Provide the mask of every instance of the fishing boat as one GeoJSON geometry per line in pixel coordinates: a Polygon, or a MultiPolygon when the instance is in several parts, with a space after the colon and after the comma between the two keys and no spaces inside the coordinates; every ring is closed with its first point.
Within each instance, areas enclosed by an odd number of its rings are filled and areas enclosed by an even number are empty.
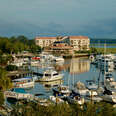
{"type": "Polygon", "coordinates": [[[4,94],[5,98],[17,100],[26,99],[33,99],[34,97],[35,96],[31,94],[26,92],[23,88],[13,88],[9,90],[4,92],[4,94]]]}
{"type": "Polygon", "coordinates": [[[63,74],[61,74],[56,71],[52,68],[49,67],[49,68],[44,71],[43,74],[40,75],[39,80],[39,81],[43,82],[47,82],[59,80],[63,78],[63,74]]]}
{"type": "Polygon", "coordinates": [[[15,88],[29,88],[34,87],[34,85],[35,83],[33,78],[31,77],[23,77],[25,78],[21,78],[12,80],[13,84],[15,88]]]}

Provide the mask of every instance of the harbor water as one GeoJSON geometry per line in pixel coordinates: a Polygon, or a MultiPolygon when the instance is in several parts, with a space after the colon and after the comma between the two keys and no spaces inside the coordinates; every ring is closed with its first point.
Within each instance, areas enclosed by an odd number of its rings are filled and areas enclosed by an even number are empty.
{"type": "MultiPolygon", "coordinates": [[[[65,59],[65,62],[63,63],[52,63],[48,66],[50,66],[54,67],[57,71],[65,75],[63,76],[62,80],[55,81],[51,82],[46,82],[40,83],[42,82],[36,82],[34,87],[30,89],[26,90],[28,92],[33,94],[37,94],[39,96],[37,97],[44,98],[49,98],[50,95],[52,95],[52,88],[57,85],[61,84],[69,86],[70,89],[73,89],[74,85],[79,81],[82,82],[86,84],[86,80],[93,80],[97,82],[98,82],[98,77],[100,77],[100,81],[103,81],[103,77],[104,77],[102,73],[100,73],[100,69],[95,67],[95,65],[91,64],[89,58],[74,58],[70,59],[65,59]]],[[[39,67],[31,67],[32,69],[38,71],[38,72],[42,69],[39,67]]],[[[116,72],[114,69],[113,71],[113,76],[115,79],[116,81],[116,72]]]]}

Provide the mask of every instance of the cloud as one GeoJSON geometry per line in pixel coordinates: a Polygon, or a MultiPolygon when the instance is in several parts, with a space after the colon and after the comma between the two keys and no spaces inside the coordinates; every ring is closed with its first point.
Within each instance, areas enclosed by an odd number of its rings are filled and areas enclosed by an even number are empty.
{"type": "Polygon", "coordinates": [[[96,37],[116,37],[116,30],[115,32],[116,28],[116,18],[108,18],[110,19],[98,20],[97,22],[97,20],[93,22],[90,22],[90,23],[83,26],[83,30],[79,31],[81,32],[84,32],[90,36],[93,37],[91,36],[96,37]]]}
{"type": "Polygon", "coordinates": [[[35,26],[35,24],[31,24],[27,22],[22,22],[24,23],[20,22],[14,23],[10,23],[6,21],[0,19],[0,35],[3,36],[13,36],[24,35],[29,37],[32,38],[39,35],[41,36],[41,35],[45,36],[43,35],[49,36],[47,35],[55,36],[59,34],[60,33],[62,33],[63,27],[61,24],[56,24],[58,23],[51,22],[41,27],[41,26],[36,24],[35,26]]]}
{"type": "Polygon", "coordinates": [[[116,36],[116,18],[111,18],[103,20],[98,20],[91,22],[87,24],[79,25],[75,25],[75,27],[68,28],[61,24],[53,22],[50,22],[42,26],[38,24],[31,24],[27,22],[10,23],[0,19],[0,35],[3,36],[13,36],[22,35],[22,34],[28,37],[32,38],[36,36],[50,36],[67,35],[85,35],[91,37],[110,37],[115,38],[116,36]]]}

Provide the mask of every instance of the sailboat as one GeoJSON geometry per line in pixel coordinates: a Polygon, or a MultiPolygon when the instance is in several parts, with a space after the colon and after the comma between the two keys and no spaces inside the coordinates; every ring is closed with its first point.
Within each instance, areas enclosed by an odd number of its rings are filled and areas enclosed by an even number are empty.
{"type": "MultiPolygon", "coordinates": [[[[79,92],[75,86],[74,82],[75,82],[74,74],[73,75],[72,82],[72,91],[69,97],[68,95],[67,98],[66,98],[69,103],[73,104],[77,104],[81,105],[84,104],[85,100],[84,97],[81,96],[79,92]]],[[[73,62],[74,64],[74,60],[72,57],[72,64],[71,62],[72,66],[71,64],[72,70],[73,73],[74,73],[74,66],[73,62]]],[[[81,83],[80,81],[79,83],[81,83]]]]}
{"type": "MultiPolygon", "coordinates": [[[[102,97],[104,101],[113,102],[111,103],[116,103],[116,91],[114,91],[114,90],[110,84],[112,83],[113,86],[113,83],[111,82],[115,82],[114,81],[112,77],[106,77],[108,76],[112,76],[110,75],[106,75],[104,71],[104,73],[104,91],[102,95],[100,96],[102,97]],[[109,87],[109,85],[110,85],[110,86],[109,87]]],[[[106,70],[106,62],[104,62],[104,70],[105,72],[106,70]]],[[[105,51],[104,52],[105,54],[105,51]]],[[[114,85],[115,85],[115,84],[114,83],[114,85]]]]}

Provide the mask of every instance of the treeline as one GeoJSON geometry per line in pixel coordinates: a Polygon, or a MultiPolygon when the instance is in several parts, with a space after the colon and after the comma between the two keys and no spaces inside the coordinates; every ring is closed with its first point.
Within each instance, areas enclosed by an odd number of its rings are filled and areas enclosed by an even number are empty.
{"type": "Polygon", "coordinates": [[[113,106],[112,104],[106,103],[105,102],[93,103],[92,102],[84,104],[83,106],[79,106],[78,104],[68,104],[66,103],[53,105],[47,106],[42,106],[38,104],[33,102],[28,102],[30,103],[23,102],[22,106],[21,103],[16,105],[15,105],[13,110],[10,114],[10,116],[105,116],[103,115],[108,116],[116,116],[116,110],[113,106]]]}
{"type": "Polygon", "coordinates": [[[116,44],[116,39],[111,39],[99,38],[91,38],[90,41],[91,44],[106,44],[104,43],[109,44],[116,44]]]}
{"type": "Polygon", "coordinates": [[[9,37],[11,38],[5,37],[0,37],[0,54],[6,53],[10,54],[11,53],[17,53],[23,51],[29,51],[33,53],[37,51],[41,51],[41,48],[40,47],[35,45],[34,38],[33,40],[29,40],[27,37],[23,36],[19,36],[17,37],[9,37]]]}

